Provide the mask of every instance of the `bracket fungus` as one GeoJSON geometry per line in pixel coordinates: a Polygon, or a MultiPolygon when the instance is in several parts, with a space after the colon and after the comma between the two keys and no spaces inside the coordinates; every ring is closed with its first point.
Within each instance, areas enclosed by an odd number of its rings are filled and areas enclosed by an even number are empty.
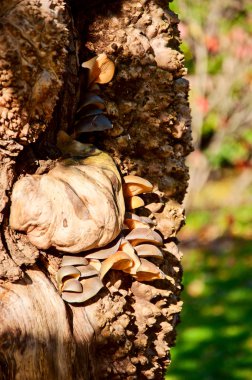
{"type": "MultiPolygon", "coordinates": [[[[131,276],[138,281],[148,282],[155,280],[170,280],[156,264],[156,262],[161,263],[163,259],[163,254],[161,248],[163,245],[163,240],[160,234],[155,229],[156,222],[152,218],[139,215],[126,211],[124,217],[124,225],[125,227],[115,240],[111,242],[105,247],[89,251],[83,253],[83,257],[76,257],[76,261],[69,256],[67,260],[63,257],[61,267],[64,263],[74,265],[73,273],[64,279],[58,280],[58,284],[63,288],[62,298],[69,303],[77,303],[84,302],[84,296],[80,296],[80,292],[74,281],[80,281],[80,284],[86,278],[95,281],[96,286],[91,293],[86,294],[85,300],[92,298],[104,287],[105,276],[111,270],[119,270],[131,276]],[[70,278],[76,276],[76,268],[79,272],[79,279],[70,278]],[[101,287],[97,285],[98,278],[102,283],[101,287]],[[66,282],[67,288],[62,287],[62,282],[66,282]],[[70,294],[75,292],[76,287],[76,295],[70,294]],[[84,266],[82,260],[86,260],[84,266]],[[154,262],[150,261],[154,258],[154,262]]],[[[126,176],[126,182],[123,176],[124,196],[129,197],[135,196],[131,191],[140,195],[146,192],[151,192],[153,187],[149,182],[139,177],[133,176],[126,176]],[[124,186],[132,183],[141,185],[139,186],[124,186]]]]}

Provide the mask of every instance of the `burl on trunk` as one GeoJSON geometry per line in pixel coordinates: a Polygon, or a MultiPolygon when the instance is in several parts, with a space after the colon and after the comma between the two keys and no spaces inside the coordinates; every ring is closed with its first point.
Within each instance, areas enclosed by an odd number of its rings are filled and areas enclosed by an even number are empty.
{"type": "Polygon", "coordinates": [[[83,1],[47,0],[2,0],[0,14],[0,229],[0,378],[21,380],[162,379],[170,360],[170,349],[175,343],[175,329],[181,308],[181,254],[178,249],[176,235],[184,222],[184,211],[181,205],[187,187],[188,175],[185,158],[191,150],[190,113],[188,102],[188,84],[184,77],[183,57],[179,50],[178,18],[162,0],[83,1]],[[116,70],[108,81],[97,80],[107,65],[112,61],[116,70]],[[94,69],[82,63],[102,56],[107,62],[94,69]],[[71,228],[68,236],[61,232],[71,228]]]}

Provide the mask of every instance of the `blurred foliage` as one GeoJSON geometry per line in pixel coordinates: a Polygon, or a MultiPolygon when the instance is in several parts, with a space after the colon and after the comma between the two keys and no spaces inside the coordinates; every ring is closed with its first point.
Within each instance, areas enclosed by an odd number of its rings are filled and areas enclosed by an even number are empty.
{"type": "Polygon", "coordinates": [[[251,332],[252,294],[252,186],[246,188],[239,205],[232,201],[233,193],[237,187],[233,179],[237,176],[233,173],[225,176],[225,180],[208,182],[197,201],[197,208],[193,208],[187,216],[187,225],[180,231],[181,249],[184,254],[183,262],[184,272],[184,289],[182,298],[184,302],[181,317],[182,322],[177,329],[178,335],[176,347],[172,349],[172,364],[166,375],[166,380],[252,380],[252,336],[251,332]]]}
{"type": "Polygon", "coordinates": [[[188,161],[191,179],[185,203],[187,214],[187,223],[180,233],[181,249],[184,254],[183,264],[184,270],[184,290],[183,295],[184,305],[181,316],[182,322],[177,329],[178,333],[177,346],[171,350],[172,364],[166,375],[166,380],[252,380],[252,336],[251,331],[252,293],[252,156],[252,0],[175,0],[170,6],[181,18],[180,30],[182,42],[181,49],[184,53],[191,88],[190,101],[192,112],[192,125],[195,148],[195,152],[190,155],[188,161]]]}
{"type": "Polygon", "coordinates": [[[248,0],[211,0],[195,0],[192,4],[191,0],[178,0],[171,3],[171,8],[179,15],[181,20],[180,29],[182,42],[181,49],[184,53],[191,86],[191,101],[193,121],[193,131],[196,148],[200,149],[209,159],[210,172],[227,165],[232,166],[240,165],[251,166],[251,139],[246,132],[250,129],[252,121],[251,101],[252,77],[252,2],[248,0]]]}
{"type": "Polygon", "coordinates": [[[172,350],[172,364],[166,375],[166,380],[250,380],[252,376],[252,350],[251,321],[252,305],[251,301],[252,293],[252,282],[251,278],[252,262],[251,252],[252,248],[251,242],[241,239],[232,240],[223,238],[212,242],[211,246],[192,249],[186,251],[184,259],[184,282],[185,288],[183,297],[184,301],[181,318],[182,322],[177,329],[178,333],[177,344],[172,350]]]}

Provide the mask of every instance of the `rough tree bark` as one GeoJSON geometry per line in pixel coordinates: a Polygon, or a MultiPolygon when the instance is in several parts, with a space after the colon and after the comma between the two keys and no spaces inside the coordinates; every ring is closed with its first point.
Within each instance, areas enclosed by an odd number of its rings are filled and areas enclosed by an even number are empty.
{"type": "Polygon", "coordinates": [[[45,0],[2,0],[0,14],[0,208],[1,235],[0,244],[0,379],[44,379],[162,379],[170,360],[170,348],[175,342],[175,327],[179,319],[181,282],[181,255],[177,245],[176,234],[184,222],[184,212],[181,205],[187,186],[188,172],[184,159],[191,150],[190,115],[188,103],[188,84],[184,77],[183,57],[179,51],[178,17],[168,9],[166,0],[83,1],[45,0]],[[165,238],[165,258],[162,270],[174,279],[170,282],[159,280],[149,283],[140,283],[118,271],[112,271],[106,278],[106,288],[93,299],[82,306],[72,306],[64,303],[57,291],[54,278],[62,255],[51,248],[45,252],[38,250],[29,243],[25,235],[12,231],[9,227],[9,211],[12,186],[17,179],[28,173],[42,172],[60,155],[54,145],[58,129],[70,130],[78,104],[84,92],[85,78],[78,63],[104,52],[116,63],[116,74],[112,82],[102,88],[102,96],[106,102],[107,112],[114,127],[111,131],[95,134],[88,139],[112,155],[122,172],[140,175],[155,183],[158,189],[151,197],[153,202],[166,204],[160,211],[152,210],[158,222],[158,228],[165,238]]]}

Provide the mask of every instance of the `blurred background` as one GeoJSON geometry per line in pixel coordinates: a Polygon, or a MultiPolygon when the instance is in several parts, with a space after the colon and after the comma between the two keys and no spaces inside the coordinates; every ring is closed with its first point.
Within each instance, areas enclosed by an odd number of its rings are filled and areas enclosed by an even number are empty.
{"type": "Polygon", "coordinates": [[[188,162],[191,178],[190,184],[185,202],[187,221],[179,236],[181,249],[184,254],[183,264],[184,270],[184,290],[183,295],[184,305],[178,330],[177,346],[172,349],[172,364],[166,375],[166,380],[252,380],[252,198],[252,0],[175,0],[169,6],[179,15],[181,36],[183,43],[181,49],[184,53],[191,88],[190,99],[192,110],[192,122],[195,151],[190,155],[188,162]]]}

